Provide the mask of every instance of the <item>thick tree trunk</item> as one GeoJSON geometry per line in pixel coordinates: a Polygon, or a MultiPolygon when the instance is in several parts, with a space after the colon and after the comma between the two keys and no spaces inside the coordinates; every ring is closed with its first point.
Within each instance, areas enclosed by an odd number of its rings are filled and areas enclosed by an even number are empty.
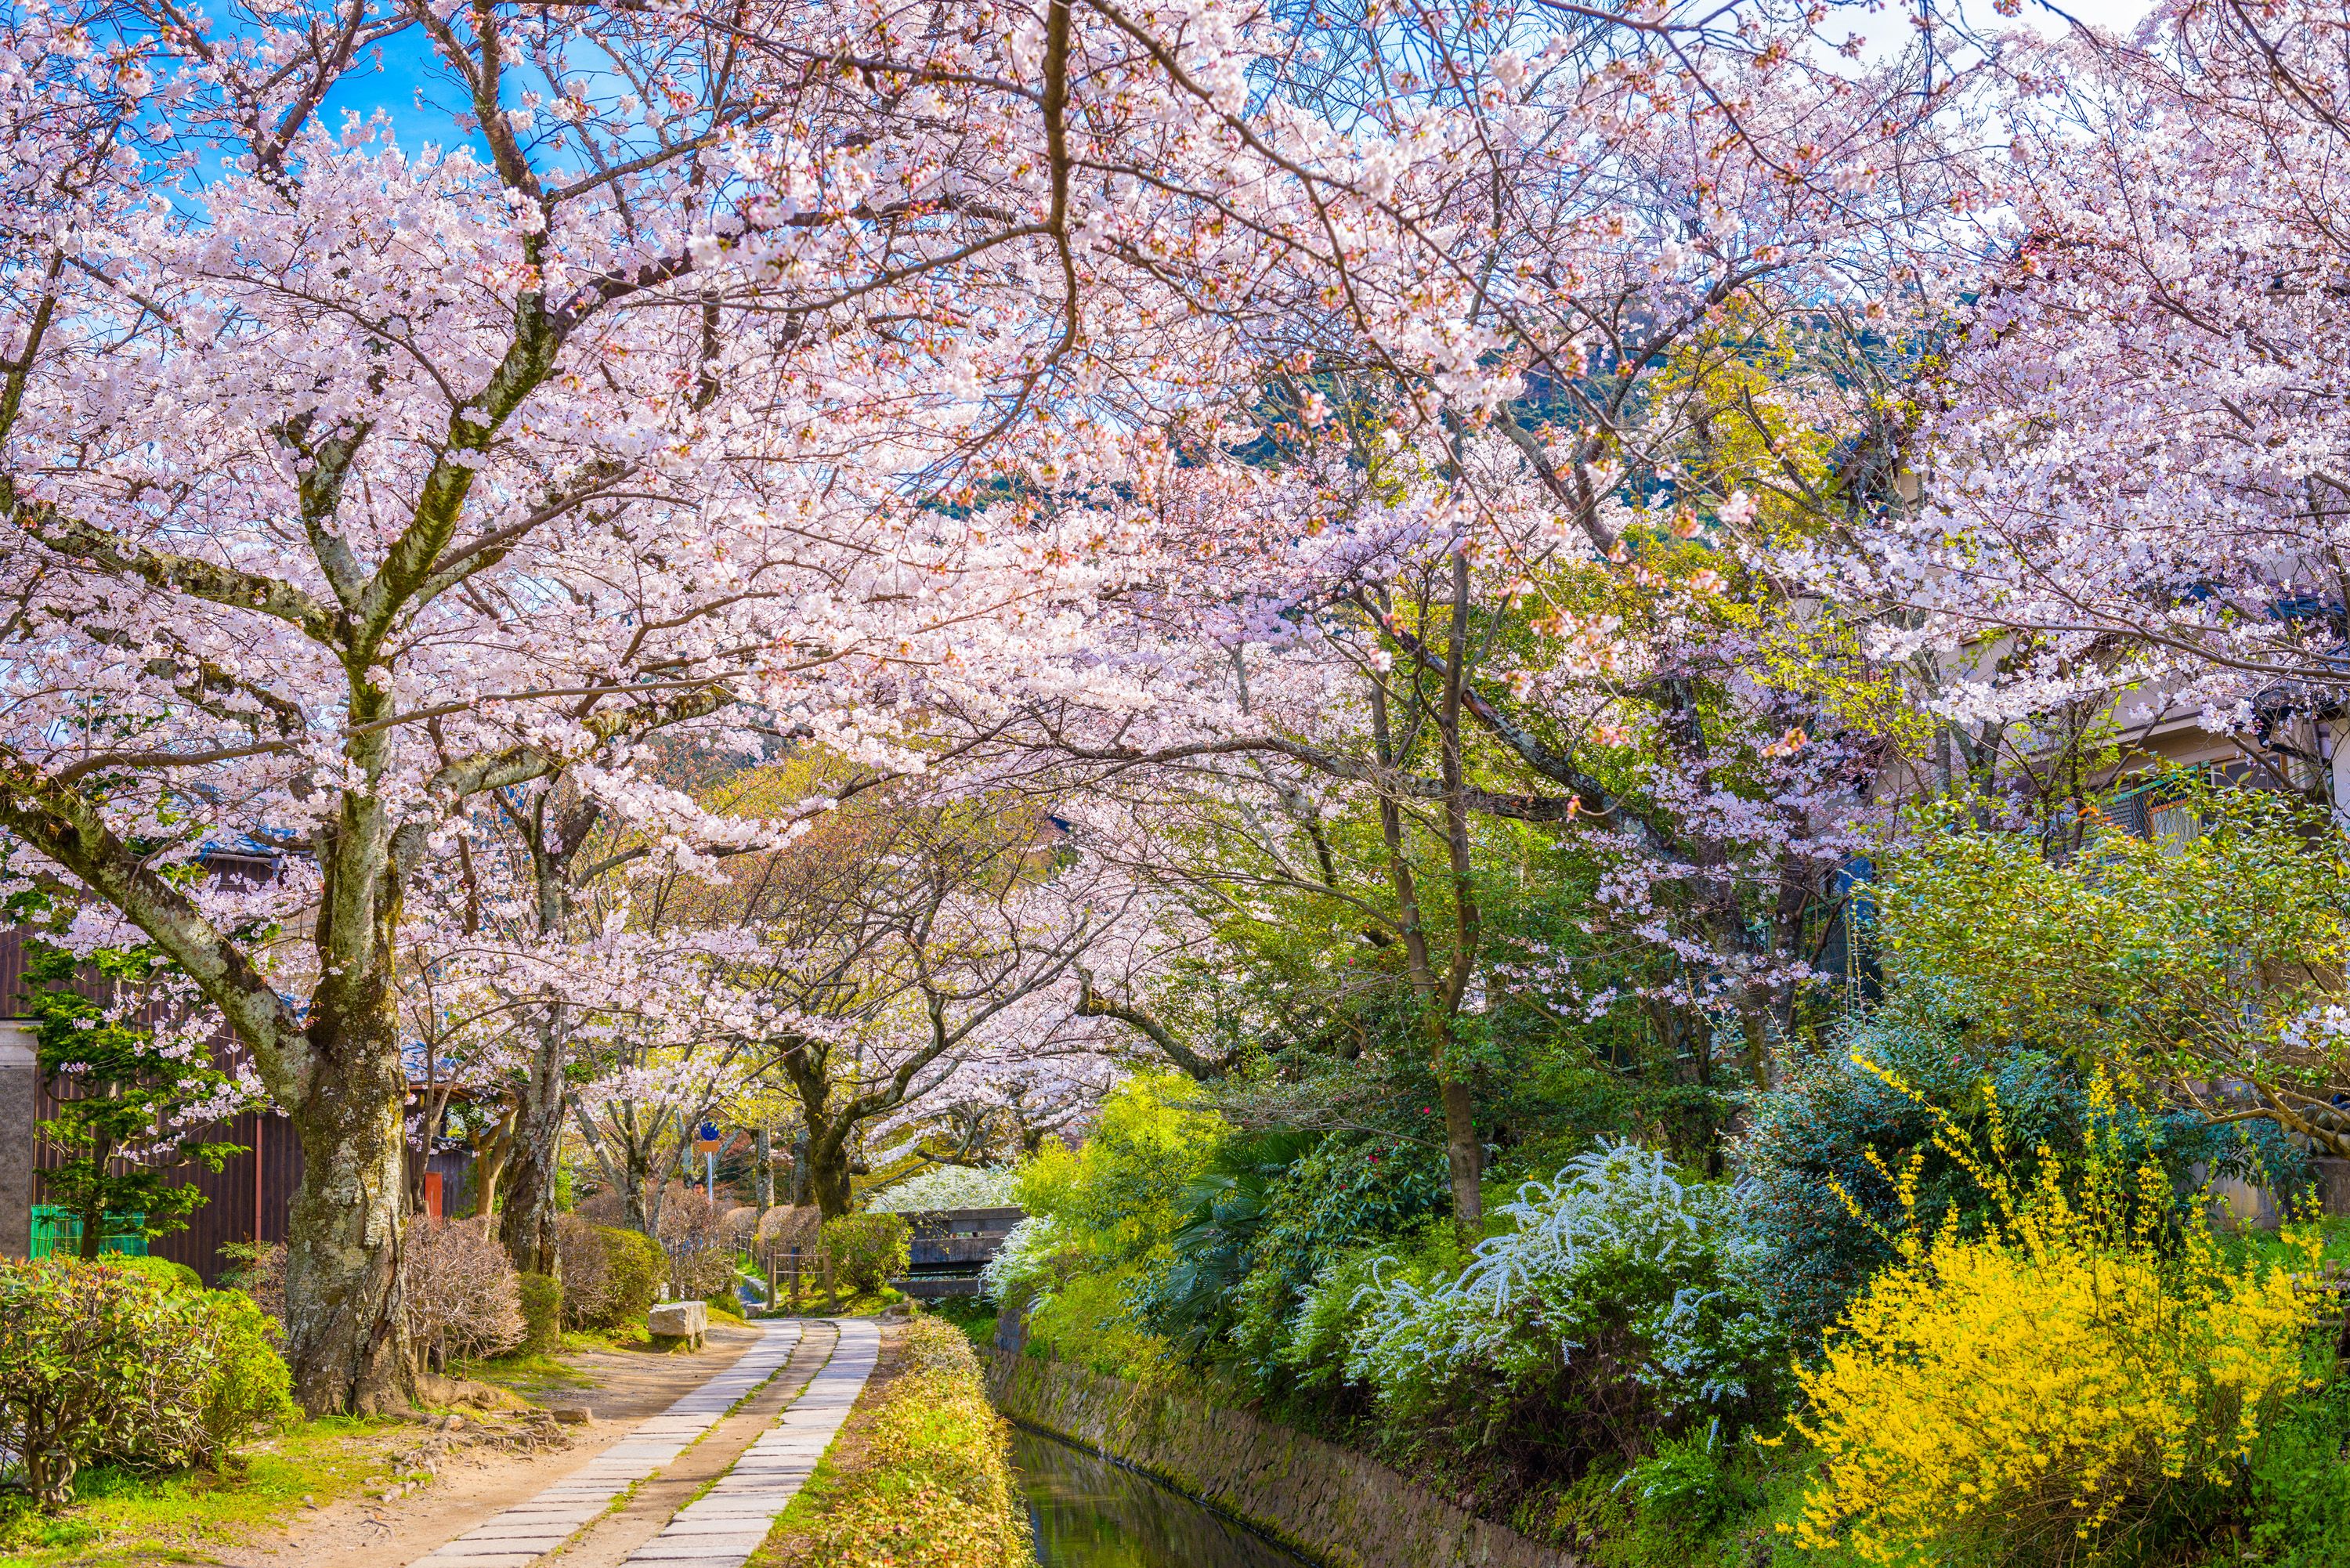
{"type": "Polygon", "coordinates": [[[559,1012],[541,1030],[528,1080],[522,1089],[513,1137],[515,1151],[501,1221],[501,1238],[509,1256],[524,1272],[556,1273],[555,1222],[556,1182],[567,1100],[564,1064],[568,1037],[559,1012]]]}
{"type": "Polygon", "coordinates": [[[763,1125],[754,1132],[754,1202],[757,1212],[762,1218],[774,1205],[773,1152],[769,1130],[763,1125]]]}
{"type": "Polygon", "coordinates": [[[473,1218],[484,1218],[500,1212],[500,1194],[509,1157],[509,1148],[502,1145],[477,1157],[472,1173],[473,1190],[473,1218]]]}
{"type": "Polygon", "coordinates": [[[813,1201],[809,1160],[810,1137],[804,1127],[795,1139],[792,1156],[792,1173],[788,1189],[791,1206],[807,1208],[813,1201]]]}
{"type": "Polygon", "coordinates": [[[850,1162],[845,1128],[809,1137],[807,1148],[806,1176],[812,1199],[827,1221],[848,1215],[852,1199],[850,1162]]]}
{"type": "Polygon", "coordinates": [[[317,1089],[293,1107],[291,1119],[304,1155],[303,1175],[290,1209],[286,1268],[287,1352],[296,1399],[313,1415],[340,1412],[375,1414],[406,1407],[413,1386],[403,1310],[401,1258],[405,1210],[404,1078],[397,1049],[341,1051],[342,1070],[317,1075],[317,1089]]]}
{"type": "Polygon", "coordinates": [[[529,1137],[518,1132],[499,1216],[500,1241],[517,1268],[526,1272],[551,1274],[556,1272],[555,1234],[556,1179],[559,1169],[561,1123],[559,1115],[542,1137],[529,1137]]]}

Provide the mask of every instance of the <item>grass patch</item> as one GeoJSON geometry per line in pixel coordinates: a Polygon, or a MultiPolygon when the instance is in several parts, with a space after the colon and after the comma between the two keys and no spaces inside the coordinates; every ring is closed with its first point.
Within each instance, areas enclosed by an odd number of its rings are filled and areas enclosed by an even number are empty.
{"type": "Polygon", "coordinates": [[[885,1286],[876,1292],[838,1294],[837,1305],[828,1305],[821,1289],[804,1291],[798,1298],[784,1295],[777,1312],[769,1315],[828,1317],[874,1315],[908,1299],[902,1292],[885,1286]]]}
{"type": "Polygon", "coordinates": [[[1028,1568],[1033,1563],[1025,1521],[1007,1459],[1007,1428],[987,1401],[976,1356],[962,1332],[942,1321],[926,1316],[910,1323],[901,1346],[903,1365],[869,1399],[751,1561],[754,1568],[1028,1568]]]}
{"type": "Polygon", "coordinates": [[[926,1310],[962,1331],[983,1355],[992,1348],[1001,1310],[988,1298],[979,1296],[944,1297],[926,1310]]]}
{"type": "Polygon", "coordinates": [[[527,1394],[531,1389],[565,1389],[592,1386],[595,1380],[554,1356],[542,1353],[518,1353],[512,1355],[479,1361],[458,1361],[452,1364],[451,1376],[491,1382],[527,1394]]]}
{"type": "Polygon", "coordinates": [[[156,1475],[109,1466],[94,1468],[77,1478],[75,1503],[52,1515],[24,1510],[0,1520],[0,1549],[14,1568],[102,1568],[161,1562],[212,1562],[218,1548],[237,1544],[276,1525],[311,1501],[321,1504],[358,1490],[385,1472],[384,1436],[411,1429],[397,1420],[329,1417],[307,1422],[241,1449],[218,1472],[189,1471],[156,1475]]]}

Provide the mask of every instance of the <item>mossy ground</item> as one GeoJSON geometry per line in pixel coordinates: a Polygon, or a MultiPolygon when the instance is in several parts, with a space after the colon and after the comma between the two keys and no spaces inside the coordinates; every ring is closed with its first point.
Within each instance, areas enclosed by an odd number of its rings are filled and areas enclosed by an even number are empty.
{"type": "Polygon", "coordinates": [[[275,1525],[307,1503],[320,1504],[354,1492],[386,1474],[392,1441],[413,1428],[400,1421],[328,1418],[306,1422],[245,1446],[218,1473],[193,1471],[157,1476],[113,1467],[98,1467],[77,1479],[75,1502],[55,1514],[24,1509],[0,1518],[0,1552],[15,1568],[128,1568],[133,1564],[213,1562],[217,1552],[275,1525]]]}

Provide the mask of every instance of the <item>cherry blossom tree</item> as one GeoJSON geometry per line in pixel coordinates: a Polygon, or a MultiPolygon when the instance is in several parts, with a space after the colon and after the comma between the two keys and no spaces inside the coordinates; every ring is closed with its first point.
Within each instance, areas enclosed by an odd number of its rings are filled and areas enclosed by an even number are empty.
{"type": "MultiPolygon", "coordinates": [[[[1930,381],[1931,412],[1913,443],[1929,504],[1809,559],[1827,590],[1884,607],[1876,645],[1885,655],[1935,649],[1950,673],[1939,706],[1959,723],[2014,722],[2137,687],[2157,710],[2175,705],[2243,734],[2251,752],[2286,743],[2289,718],[2331,708],[2343,687],[2345,423],[2331,385],[2345,354],[2344,194],[2337,169],[2350,129],[2349,12],[2338,5],[2186,3],[2162,5],[2127,41],[2077,31],[2056,42],[2012,38],[1999,58],[2008,152],[1993,185],[2006,218],[1998,265],[1952,329],[1946,372],[1930,381]]],[[[2320,761],[2303,726],[2300,757],[2264,756],[2303,784],[2320,761]]]]}
{"type": "MultiPolygon", "coordinates": [[[[1459,1019],[1487,977],[1473,859],[1474,820],[1506,815],[1587,837],[1618,865],[1595,917],[1643,935],[1671,957],[1670,995],[1701,1027],[1727,1013],[1748,1070],[1761,1079],[1807,969],[1802,941],[1858,843],[1858,791],[1887,749],[1882,680],[1774,574],[1773,546],[1877,514],[1894,493],[1909,356],[1885,341],[1891,323],[1936,319],[1948,262],[1980,238],[1963,109],[1916,95],[1916,74],[1846,69],[1821,59],[1803,19],[1744,12],[1731,29],[1545,7],[1417,5],[1304,29],[1260,62],[1254,98],[1186,78],[1234,154],[1232,179],[1199,199],[1265,238],[1268,359],[1256,401],[1134,483],[1174,547],[1161,578],[1118,599],[1091,691],[1022,715],[1035,747],[1097,784],[1172,770],[1211,800],[1253,795],[1282,826],[1281,879],[1314,898],[1331,891],[1314,849],[1314,815],[1349,792],[1381,820],[1385,883],[1372,923],[1405,949],[1444,1104],[1457,1218],[1475,1230],[1482,1156],[1459,1019]],[[1824,680],[1801,667],[1825,658],[1847,666],[1824,680]]],[[[974,734],[1004,721],[993,706],[962,715],[974,734]]],[[[1136,1008],[1093,986],[1089,1009],[1136,1008]]]]}
{"type": "Polygon", "coordinates": [[[1087,1055],[1093,1030],[1074,1016],[1075,971],[1091,947],[1131,913],[1137,894],[1120,875],[1072,848],[1044,813],[968,801],[929,802],[902,796],[844,811],[783,849],[744,857],[728,867],[728,885],[703,898],[667,899],[681,928],[705,930],[727,953],[720,971],[737,1023],[728,1036],[747,1068],[789,1087],[805,1133],[799,1158],[812,1199],[830,1217],[848,1211],[850,1167],[862,1146],[983,1102],[1019,1114],[1051,1098],[1071,1072],[1045,1068],[1055,1058],[1087,1055]]]}
{"type": "MultiPolygon", "coordinates": [[[[66,878],[122,912],[223,1010],[305,1144],[288,1268],[289,1353],[308,1407],[376,1408],[401,1397],[400,968],[405,901],[447,867],[476,799],[584,766],[618,774],[647,735],[706,730],[712,744],[816,745],[880,779],[1036,746],[1097,765],[1253,751],[1433,812],[1440,843],[1498,801],[1640,835],[1594,756],[1507,713],[1471,666],[1492,609],[1555,551],[1638,583],[1633,509],[1723,521],[1737,475],[1689,471],[1682,452],[1712,412],[1665,391],[1690,352],[1724,365],[1757,352],[1749,316],[1842,324],[1923,275],[1907,257],[1969,193],[1949,176],[1939,93],[1821,59],[1803,15],[1430,5],[1333,18],[1211,5],[767,4],[734,8],[257,5],[209,23],[155,0],[88,5],[0,24],[5,313],[0,348],[0,504],[24,541],[0,566],[9,722],[0,736],[0,820],[21,868],[66,878]],[[455,119],[442,144],[404,146],[387,119],[329,121],[328,98],[391,46],[424,48],[455,119]],[[1409,711],[1343,711],[1344,747],[1275,712],[1251,650],[1299,650],[1291,701],[1370,669],[1413,687],[1409,711]],[[241,835],[282,853],[280,877],[234,892],[183,874],[205,844],[241,835]],[[1469,735],[1489,736],[1542,786],[1490,788],[1469,735]],[[1281,443],[1328,424],[1362,446],[1284,466],[1281,443]]],[[[958,933],[951,961],[901,935],[890,967],[935,1065],[1018,1000],[1072,974],[1093,913],[1014,909],[1007,898],[938,902],[925,929],[958,933]]],[[[1438,1064],[1468,982],[1458,953],[1421,965],[1438,1064]]],[[[1874,470],[1883,409],[1853,394],[1819,415],[1874,470]]],[[[1682,749],[1677,796],[1715,811],[1726,785],[1682,749]]],[[[1476,1142],[1463,1110],[1454,1138],[1464,1212],[1473,1212],[1476,1142]]],[[[1768,449],[1761,472],[1791,493],[1816,483],[1768,449]]],[[[802,997],[812,1042],[847,1023],[802,997]]]]}
{"type": "Polygon", "coordinates": [[[954,465],[983,436],[999,468],[1066,474],[1095,462],[1108,384],[1135,409],[1190,396],[1213,348],[1179,355],[1180,315],[1080,334],[1085,297],[1151,313],[1150,266],[1040,292],[1037,265],[1071,254],[1065,140],[1067,54],[993,24],[965,41],[973,69],[912,92],[839,86],[843,13],[790,5],[715,18],[631,8],[248,7],[218,23],[136,5],[20,13],[5,22],[6,317],[0,400],[0,504],[22,540],[2,566],[9,699],[0,814],[21,867],[62,876],[120,910],[224,1012],[305,1145],[288,1266],[289,1355],[307,1407],[379,1408],[404,1393],[398,1261],[403,1074],[393,998],[403,899],[439,863],[463,803],[753,701],[754,729],[827,742],[886,770],[925,763],[889,741],[924,669],[975,684],[1062,665],[1075,639],[1054,596],[1092,594],[1118,539],[1037,519],[1014,538],[923,504],[939,485],[984,488],[989,472],[954,465]],[[393,41],[425,48],[458,116],[445,145],[399,146],[386,120],[328,122],[328,97],[393,41]],[[179,875],[206,844],[246,835],[284,852],[284,875],[231,910],[221,889],[179,875]],[[1091,394],[1091,422],[1045,419],[1055,397],[1091,394]],[[893,112],[857,133],[858,94],[892,98],[893,112]]]}

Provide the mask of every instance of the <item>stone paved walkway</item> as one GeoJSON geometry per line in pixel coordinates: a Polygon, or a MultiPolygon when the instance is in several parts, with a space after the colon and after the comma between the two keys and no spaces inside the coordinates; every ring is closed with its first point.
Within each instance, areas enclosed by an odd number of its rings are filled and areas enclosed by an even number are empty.
{"type": "Polygon", "coordinates": [[[413,1568],[523,1568],[552,1551],[608,1509],[616,1497],[671,1462],[732,1407],[781,1368],[800,1339],[801,1326],[795,1321],[759,1322],[764,1336],[733,1363],[662,1412],[639,1425],[582,1468],[524,1502],[503,1511],[414,1562],[413,1568]]]}
{"type": "Polygon", "coordinates": [[[657,1538],[639,1548],[628,1560],[632,1564],[691,1564],[694,1568],[740,1568],[764,1541],[777,1516],[809,1477],[839,1430],[874,1367],[879,1346],[879,1329],[869,1321],[838,1320],[839,1340],[831,1358],[770,1430],[758,1438],[709,1491],[679,1511],[657,1538]]]}

